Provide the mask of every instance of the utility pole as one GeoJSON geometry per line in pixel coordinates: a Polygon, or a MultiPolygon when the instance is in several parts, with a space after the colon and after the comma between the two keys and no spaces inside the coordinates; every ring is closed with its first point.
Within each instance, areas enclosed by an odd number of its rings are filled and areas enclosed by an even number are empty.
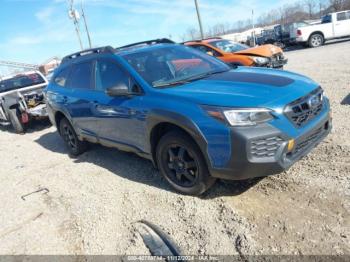
{"type": "Polygon", "coordinates": [[[83,7],[83,0],[81,0],[81,9],[82,15],[84,22],[85,28],[87,35],[90,49],[91,47],[92,49],[92,45],[90,36],[87,24],[85,13],[83,7]]]}
{"type": "Polygon", "coordinates": [[[198,20],[200,30],[201,38],[202,39],[204,39],[203,27],[202,26],[201,18],[199,9],[198,2],[197,0],[194,0],[195,2],[196,9],[198,20]]]}
{"type": "Polygon", "coordinates": [[[253,46],[255,46],[256,45],[255,32],[254,16],[254,9],[252,9],[252,27],[253,31],[252,32],[253,42],[253,46]]]}
{"type": "Polygon", "coordinates": [[[80,20],[79,13],[73,7],[73,1],[75,0],[70,0],[70,8],[68,12],[69,18],[72,19],[75,27],[76,32],[79,42],[82,51],[84,49],[83,46],[80,35],[79,24],[79,18],[80,20]]]}

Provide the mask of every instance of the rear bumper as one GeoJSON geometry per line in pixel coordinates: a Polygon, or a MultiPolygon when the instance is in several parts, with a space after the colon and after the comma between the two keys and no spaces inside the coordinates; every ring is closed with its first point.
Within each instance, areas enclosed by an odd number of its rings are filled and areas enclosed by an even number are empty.
{"type": "Polygon", "coordinates": [[[298,44],[299,43],[307,42],[307,39],[304,39],[304,37],[296,37],[295,40],[298,44]]]}
{"type": "Polygon", "coordinates": [[[319,123],[318,125],[308,132],[294,139],[295,145],[292,151],[288,151],[288,142],[291,138],[282,133],[277,129],[267,124],[254,128],[231,128],[231,159],[225,168],[215,169],[210,170],[212,176],[218,178],[230,180],[242,180],[256,177],[260,177],[277,174],[286,170],[299,160],[306,155],[322,141],[330,132],[332,127],[331,119],[328,113],[319,123]]]}

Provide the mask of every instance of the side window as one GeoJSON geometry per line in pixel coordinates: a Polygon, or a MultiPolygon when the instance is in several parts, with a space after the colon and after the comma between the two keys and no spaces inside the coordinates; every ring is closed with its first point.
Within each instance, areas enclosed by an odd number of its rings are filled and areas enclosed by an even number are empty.
{"type": "Polygon", "coordinates": [[[120,68],[117,64],[107,60],[97,60],[96,63],[95,72],[95,76],[96,84],[95,86],[96,90],[100,90],[103,91],[107,89],[121,84],[125,84],[126,86],[130,87],[130,79],[129,75],[120,68]]]}
{"type": "Polygon", "coordinates": [[[193,47],[200,51],[202,51],[204,53],[217,57],[218,57],[222,55],[213,49],[203,45],[193,45],[195,46],[191,46],[193,47]]]}
{"type": "Polygon", "coordinates": [[[347,19],[349,19],[350,21],[350,11],[347,11],[347,19]]]}
{"type": "Polygon", "coordinates": [[[346,12],[341,12],[343,13],[338,13],[337,16],[337,21],[341,21],[349,19],[347,17],[346,12]]]}
{"type": "Polygon", "coordinates": [[[70,67],[68,67],[64,69],[56,75],[56,76],[53,80],[53,82],[60,86],[65,87],[70,71],[70,67]]]}
{"type": "Polygon", "coordinates": [[[93,66],[92,62],[83,62],[85,63],[81,63],[73,65],[69,78],[68,85],[71,88],[87,89],[91,89],[92,87],[92,66],[93,66]]]}

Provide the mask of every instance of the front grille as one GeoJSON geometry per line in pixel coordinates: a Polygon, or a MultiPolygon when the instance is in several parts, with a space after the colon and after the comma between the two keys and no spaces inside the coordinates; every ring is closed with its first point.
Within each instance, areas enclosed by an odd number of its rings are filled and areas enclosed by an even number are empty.
{"type": "Polygon", "coordinates": [[[325,129],[323,126],[319,128],[316,131],[309,135],[297,144],[294,150],[293,154],[297,154],[302,151],[303,151],[307,148],[313,143],[318,140],[318,139],[323,133],[325,129]]]}
{"type": "Polygon", "coordinates": [[[285,59],[283,53],[279,53],[274,55],[273,54],[272,61],[277,61],[284,60],[285,59]]]}
{"type": "Polygon", "coordinates": [[[251,153],[253,157],[261,158],[268,157],[274,157],[278,149],[283,142],[283,139],[279,137],[275,136],[273,137],[268,137],[255,140],[254,139],[251,143],[251,153]]]}
{"type": "Polygon", "coordinates": [[[299,99],[291,103],[287,106],[285,110],[285,114],[292,123],[298,128],[303,126],[307,124],[311,120],[317,116],[322,110],[323,106],[323,91],[320,87],[306,96],[299,99]]]}

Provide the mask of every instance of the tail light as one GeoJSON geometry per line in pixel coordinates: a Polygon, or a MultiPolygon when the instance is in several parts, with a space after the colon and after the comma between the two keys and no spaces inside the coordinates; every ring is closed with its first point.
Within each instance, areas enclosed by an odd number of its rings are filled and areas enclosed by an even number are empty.
{"type": "Polygon", "coordinates": [[[302,32],[299,28],[297,31],[297,36],[301,36],[302,34],[302,32]]]}

